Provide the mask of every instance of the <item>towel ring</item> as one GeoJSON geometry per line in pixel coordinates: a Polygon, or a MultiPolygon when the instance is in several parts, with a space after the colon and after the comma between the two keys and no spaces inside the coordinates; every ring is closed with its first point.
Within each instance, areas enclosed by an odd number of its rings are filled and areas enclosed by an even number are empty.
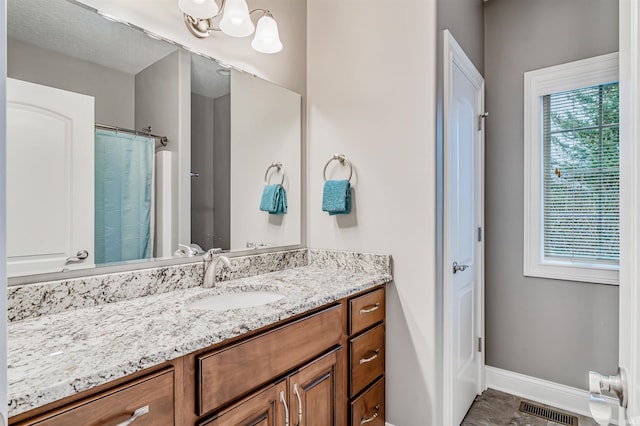
{"type": "Polygon", "coordinates": [[[353,173],[353,167],[351,163],[346,157],[344,154],[334,154],[332,158],[326,163],[324,167],[323,172],[324,181],[327,182],[326,173],[327,168],[332,161],[339,161],[342,165],[346,162],[350,169],[349,174],[348,180],[350,183],[353,173]]]}
{"type": "Polygon", "coordinates": [[[265,173],[264,179],[265,185],[269,184],[268,180],[268,176],[271,169],[273,168],[277,168],[282,174],[282,179],[280,185],[284,185],[285,176],[285,172],[283,166],[281,162],[275,163],[274,161],[267,169],[265,173]]]}

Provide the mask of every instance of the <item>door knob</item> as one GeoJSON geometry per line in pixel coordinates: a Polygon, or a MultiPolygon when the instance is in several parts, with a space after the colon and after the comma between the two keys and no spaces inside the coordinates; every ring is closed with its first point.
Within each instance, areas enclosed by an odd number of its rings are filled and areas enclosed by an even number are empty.
{"type": "Polygon", "coordinates": [[[65,263],[75,262],[79,262],[84,260],[88,258],[89,254],[90,253],[86,250],[81,250],[77,252],[76,256],[69,257],[67,258],[65,263]]]}
{"type": "Polygon", "coordinates": [[[625,409],[628,403],[627,398],[628,393],[626,371],[622,368],[619,367],[615,376],[610,376],[602,375],[596,372],[592,371],[589,372],[589,386],[591,394],[599,394],[602,390],[614,393],[618,397],[620,406],[625,409]]]}
{"type": "Polygon", "coordinates": [[[469,269],[469,265],[459,265],[457,261],[454,261],[453,264],[453,272],[454,274],[458,272],[459,271],[465,271],[468,267],[469,269]]]}
{"type": "Polygon", "coordinates": [[[589,405],[590,411],[594,419],[600,425],[609,425],[612,415],[612,408],[608,401],[603,398],[602,391],[612,392],[618,397],[620,406],[626,409],[627,405],[627,382],[625,370],[619,367],[616,376],[610,376],[602,375],[596,372],[589,371],[589,388],[590,392],[589,399],[589,405]]]}

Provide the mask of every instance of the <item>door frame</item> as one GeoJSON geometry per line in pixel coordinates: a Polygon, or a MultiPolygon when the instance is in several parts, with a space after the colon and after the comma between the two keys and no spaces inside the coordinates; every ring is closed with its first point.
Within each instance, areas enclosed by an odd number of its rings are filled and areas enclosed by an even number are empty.
{"type": "MultiPolygon", "coordinates": [[[[629,398],[631,409],[628,415],[636,421],[640,421],[640,312],[640,290],[638,284],[640,280],[640,266],[637,261],[640,257],[640,148],[636,142],[640,140],[640,8],[637,0],[619,0],[619,9],[620,107],[620,270],[619,297],[619,365],[626,368],[629,378],[629,398]]],[[[621,408],[619,412],[620,424],[626,424],[625,410],[621,408]]]]}
{"type": "MultiPolygon", "coordinates": [[[[453,355],[452,350],[451,315],[453,303],[451,291],[452,281],[452,275],[448,273],[451,266],[450,245],[447,239],[447,232],[448,222],[447,213],[448,199],[450,195],[448,188],[447,166],[450,157],[449,130],[449,120],[451,116],[451,102],[453,91],[452,71],[454,63],[475,83],[481,93],[478,110],[484,112],[485,94],[485,86],[484,79],[464,52],[449,30],[443,30],[443,37],[443,127],[443,236],[442,277],[443,287],[442,292],[443,298],[442,345],[443,379],[443,425],[452,425],[453,413],[453,399],[452,386],[453,378],[452,363],[453,355]]],[[[476,269],[477,291],[474,303],[476,324],[475,337],[482,340],[477,376],[477,393],[481,393],[484,387],[485,375],[484,368],[485,362],[484,339],[484,225],[484,174],[485,152],[484,123],[479,131],[479,146],[477,152],[476,164],[477,168],[478,202],[477,211],[478,225],[482,230],[482,236],[481,241],[477,242],[476,252],[477,256],[476,269]]]]}

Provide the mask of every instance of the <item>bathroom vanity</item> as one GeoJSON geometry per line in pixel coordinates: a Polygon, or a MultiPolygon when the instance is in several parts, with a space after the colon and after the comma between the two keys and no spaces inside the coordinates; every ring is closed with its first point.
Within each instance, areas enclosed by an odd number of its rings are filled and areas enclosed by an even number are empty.
{"type": "MultiPolygon", "coordinates": [[[[337,425],[384,425],[385,284],[391,280],[390,271],[346,262],[325,262],[328,253],[310,254],[309,265],[220,282],[212,289],[195,287],[15,321],[9,325],[10,365],[9,369],[10,425],[130,424],[151,425],[304,425],[308,424],[337,425]],[[262,306],[216,311],[191,307],[195,302],[211,295],[249,291],[270,291],[284,295],[282,299],[262,306]]],[[[243,264],[241,258],[235,258],[231,271],[243,264]]]]}

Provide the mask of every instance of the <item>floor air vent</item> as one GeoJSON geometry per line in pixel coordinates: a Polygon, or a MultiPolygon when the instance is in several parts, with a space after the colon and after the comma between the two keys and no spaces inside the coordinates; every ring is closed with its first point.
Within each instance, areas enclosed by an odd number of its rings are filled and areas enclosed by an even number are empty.
{"type": "Polygon", "coordinates": [[[535,416],[564,425],[571,426],[578,426],[578,421],[577,417],[570,415],[539,405],[529,402],[521,401],[519,408],[520,412],[535,416]]]}

